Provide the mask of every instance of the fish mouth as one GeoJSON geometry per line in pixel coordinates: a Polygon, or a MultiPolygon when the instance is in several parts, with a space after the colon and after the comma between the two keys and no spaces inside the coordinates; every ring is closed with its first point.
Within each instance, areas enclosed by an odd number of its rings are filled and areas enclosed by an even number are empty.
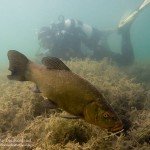
{"type": "Polygon", "coordinates": [[[118,124],[117,124],[112,128],[108,131],[112,132],[117,132],[122,130],[123,129],[123,125],[122,122],[118,124]]]}

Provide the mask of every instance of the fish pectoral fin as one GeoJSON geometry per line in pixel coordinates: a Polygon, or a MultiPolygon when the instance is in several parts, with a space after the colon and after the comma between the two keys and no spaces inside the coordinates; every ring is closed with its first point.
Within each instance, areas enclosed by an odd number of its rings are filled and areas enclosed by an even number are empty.
{"type": "Polygon", "coordinates": [[[53,57],[44,57],[42,60],[42,64],[46,66],[48,68],[46,69],[51,69],[62,70],[71,71],[59,58],[53,57]]]}
{"type": "Polygon", "coordinates": [[[32,89],[31,87],[31,91],[35,93],[41,93],[41,92],[36,84],[32,89]]]}
{"type": "Polygon", "coordinates": [[[59,117],[67,119],[81,119],[81,117],[80,116],[76,116],[69,114],[65,114],[67,115],[61,114],[63,115],[59,115],[59,117]]]}
{"type": "Polygon", "coordinates": [[[51,109],[58,109],[57,103],[56,105],[52,100],[51,100],[44,97],[43,96],[44,100],[44,104],[46,108],[51,109]]]}

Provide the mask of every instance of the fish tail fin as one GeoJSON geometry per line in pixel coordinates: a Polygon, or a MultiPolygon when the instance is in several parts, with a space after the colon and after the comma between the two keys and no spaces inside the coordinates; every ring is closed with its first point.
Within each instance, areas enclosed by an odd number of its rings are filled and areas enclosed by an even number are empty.
{"type": "Polygon", "coordinates": [[[7,76],[9,80],[10,80],[26,81],[27,80],[25,76],[26,71],[29,61],[27,57],[19,52],[15,50],[9,50],[7,54],[9,61],[9,69],[7,69],[11,71],[11,75],[9,75],[7,76]]]}

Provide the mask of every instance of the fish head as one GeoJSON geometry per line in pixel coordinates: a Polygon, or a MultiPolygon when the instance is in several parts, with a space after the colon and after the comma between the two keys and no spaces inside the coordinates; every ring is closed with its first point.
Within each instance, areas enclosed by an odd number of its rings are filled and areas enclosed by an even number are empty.
{"type": "Polygon", "coordinates": [[[103,109],[99,108],[97,114],[97,124],[102,128],[106,129],[111,132],[117,132],[122,130],[123,128],[123,124],[119,117],[118,116],[112,109],[113,108],[108,107],[108,109],[103,109]]]}
{"type": "Polygon", "coordinates": [[[111,107],[110,105],[105,102],[101,101],[103,102],[94,102],[96,101],[93,102],[87,106],[85,112],[84,111],[85,120],[87,120],[87,122],[91,123],[98,126],[103,129],[106,129],[111,132],[117,132],[122,130],[123,128],[123,124],[121,120],[120,120],[118,116],[115,112],[111,107]]]}

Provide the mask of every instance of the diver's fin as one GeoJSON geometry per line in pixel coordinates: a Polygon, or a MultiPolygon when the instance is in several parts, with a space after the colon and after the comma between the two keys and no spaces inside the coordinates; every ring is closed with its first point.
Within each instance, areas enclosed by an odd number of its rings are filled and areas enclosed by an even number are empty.
{"type": "Polygon", "coordinates": [[[61,70],[71,71],[61,60],[55,57],[44,57],[42,60],[42,64],[46,66],[47,66],[48,69],[52,69],[61,70]]]}
{"type": "Polygon", "coordinates": [[[139,8],[139,10],[141,10],[147,6],[148,6],[149,3],[150,5],[150,0],[144,0],[144,1],[139,8]]]}
{"type": "Polygon", "coordinates": [[[15,50],[9,50],[7,54],[9,61],[9,70],[11,71],[11,75],[6,76],[9,78],[7,79],[14,80],[24,81],[26,80],[25,78],[25,74],[27,66],[29,62],[29,61],[26,56],[15,50]]]}
{"type": "Polygon", "coordinates": [[[133,12],[127,17],[119,22],[118,29],[119,30],[124,29],[122,28],[127,28],[128,27],[129,28],[134,20],[137,16],[138,15],[138,11],[136,10],[133,12]]]}
{"type": "Polygon", "coordinates": [[[122,29],[129,28],[133,22],[142,10],[147,7],[150,3],[150,0],[144,0],[142,4],[141,3],[140,7],[137,8],[139,9],[137,9],[133,12],[127,17],[125,19],[121,20],[118,26],[118,30],[121,31],[122,29]]]}

